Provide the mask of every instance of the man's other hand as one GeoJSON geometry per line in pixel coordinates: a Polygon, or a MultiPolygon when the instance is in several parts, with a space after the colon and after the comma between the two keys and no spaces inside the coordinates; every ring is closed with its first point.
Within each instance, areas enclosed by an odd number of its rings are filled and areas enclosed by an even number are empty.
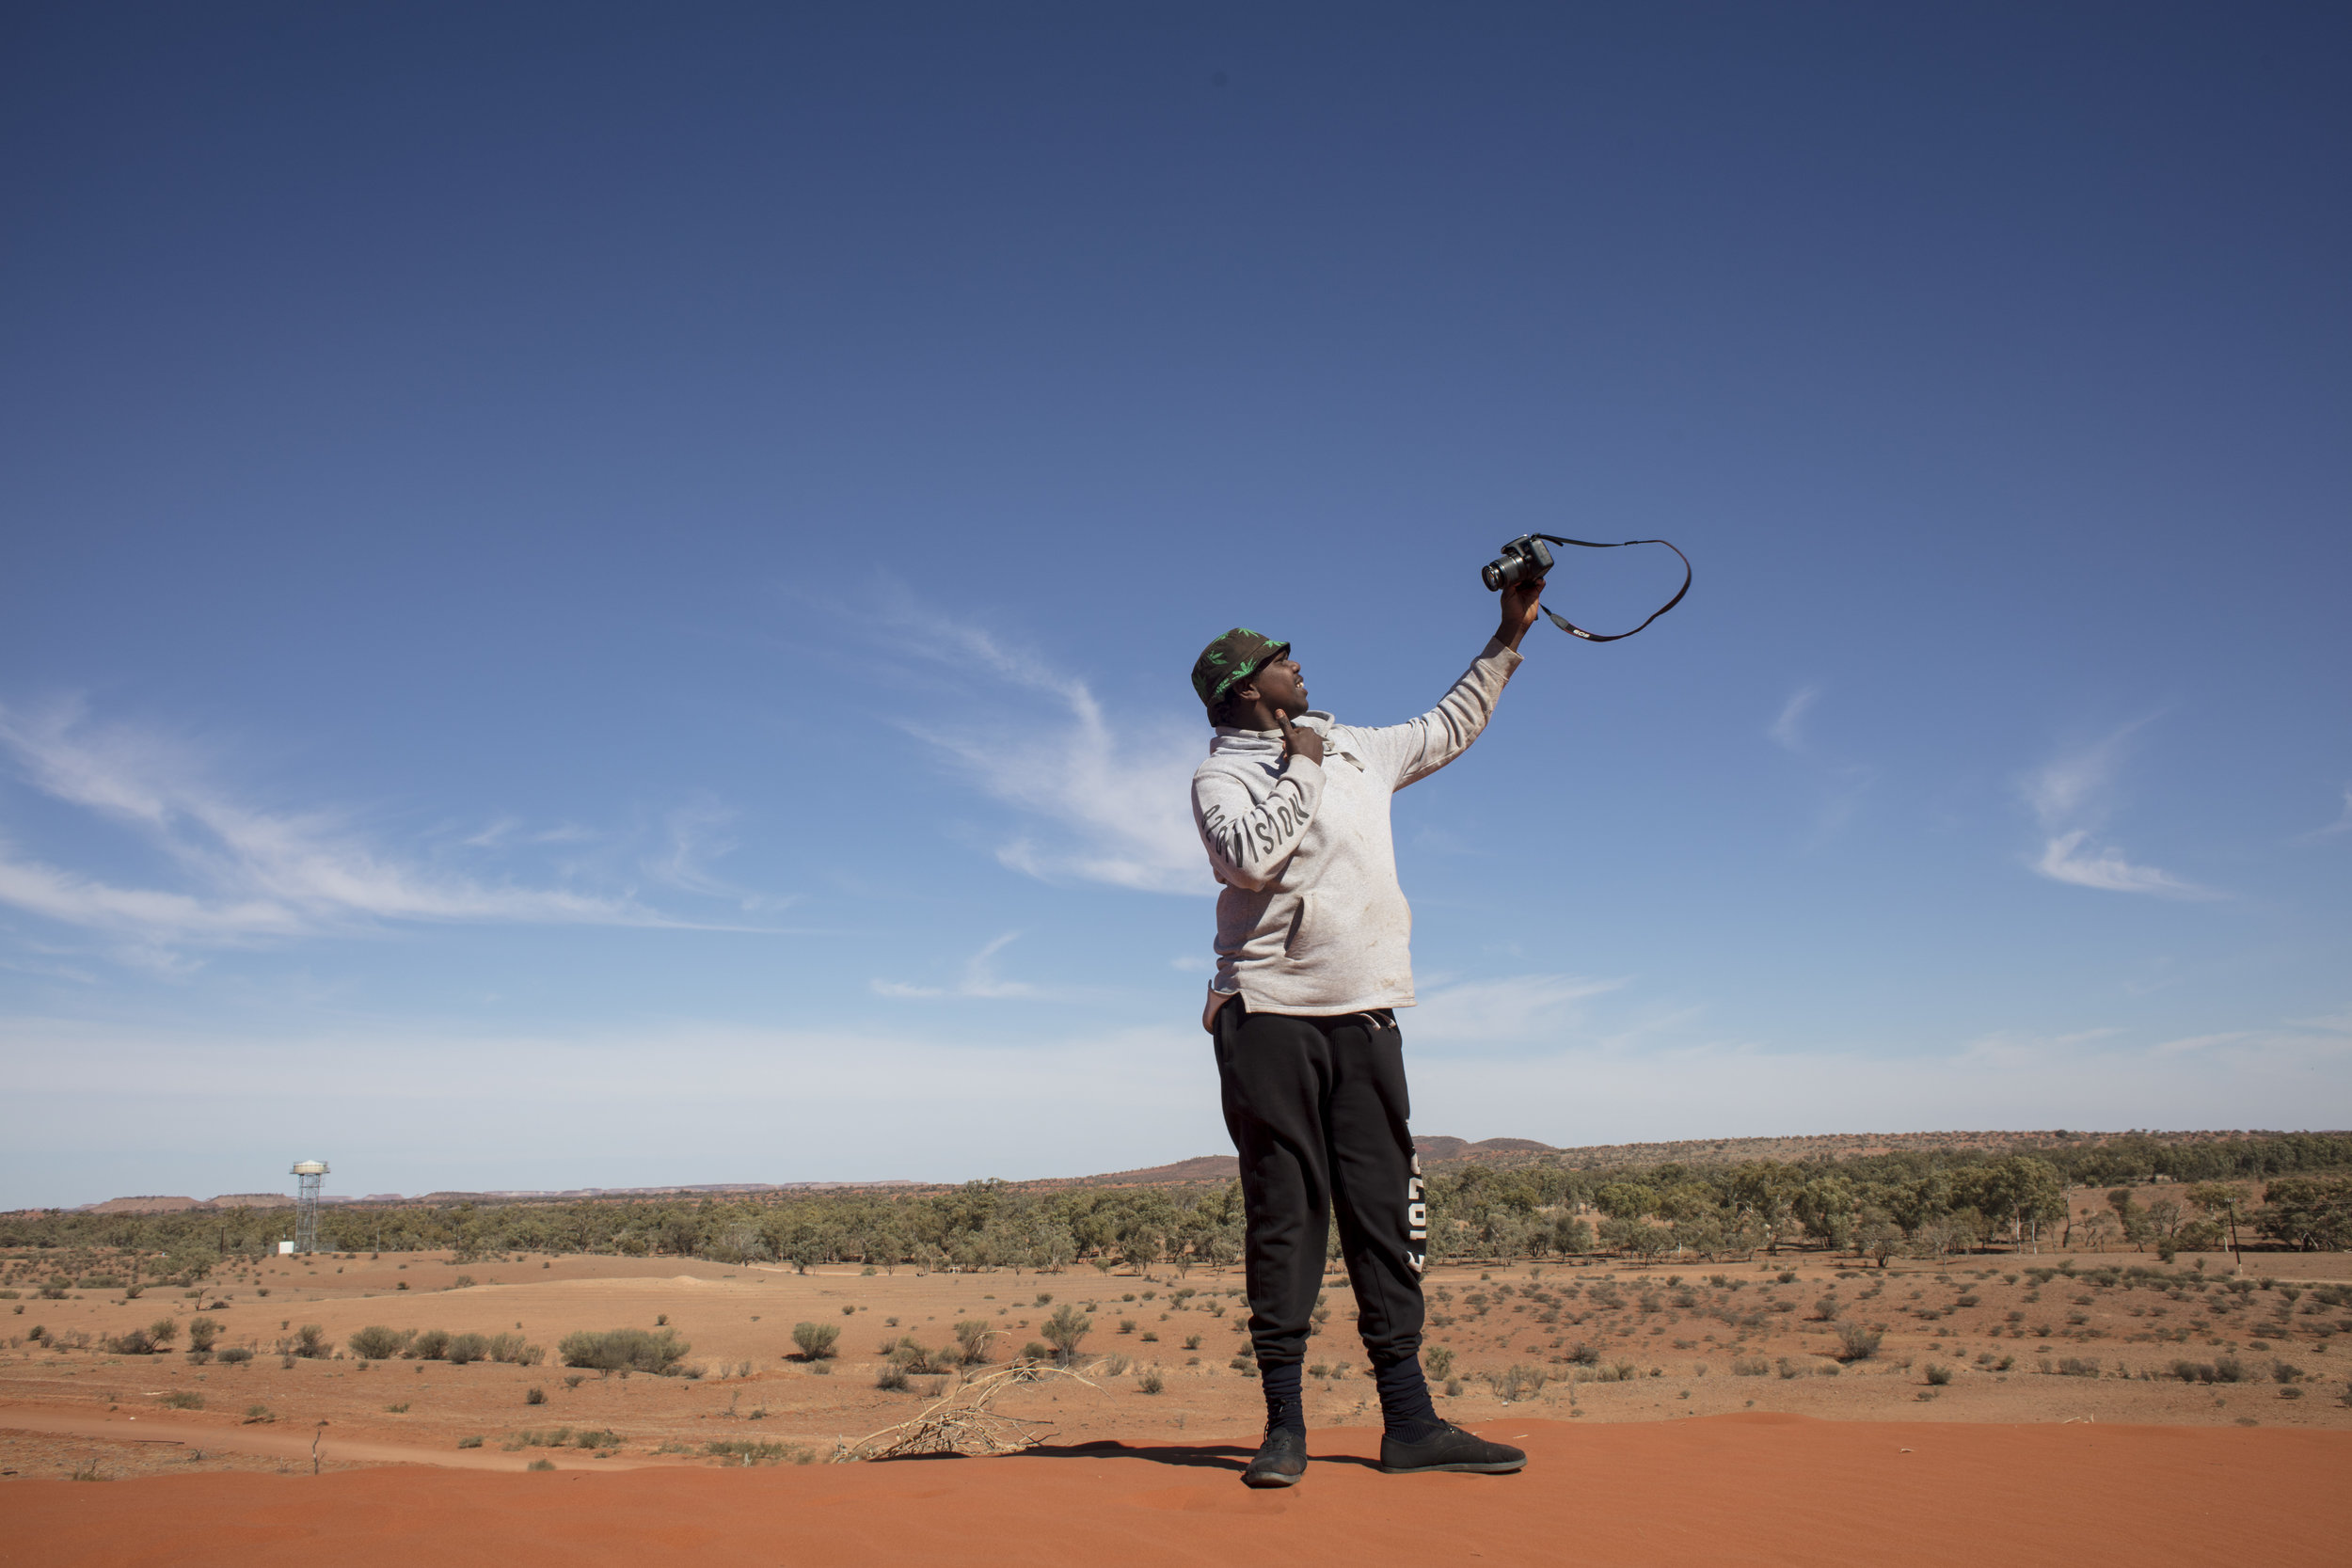
{"type": "Polygon", "coordinates": [[[1288,717],[1278,710],[1277,717],[1282,731],[1286,756],[1301,756],[1319,764],[1324,759],[1325,750],[1323,737],[1313,729],[1293,724],[1288,717]]]}
{"type": "Polygon", "coordinates": [[[1539,601],[1544,583],[1542,578],[1514,582],[1503,589],[1501,595],[1501,619],[1496,635],[1497,639],[1512,649],[1517,650],[1528,629],[1534,624],[1540,612],[1539,601]]]}

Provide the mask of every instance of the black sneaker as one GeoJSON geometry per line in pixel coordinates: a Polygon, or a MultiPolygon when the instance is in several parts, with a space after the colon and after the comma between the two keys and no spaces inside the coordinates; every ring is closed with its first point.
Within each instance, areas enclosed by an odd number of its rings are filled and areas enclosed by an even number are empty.
{"type": "Polygon", "coordinates": [[[1303,1478],[1308,1463],[1305,1433],[1299,1430],[1285,1426],[1269,1428],[1260,1449],[1243,1473],[1242,1480],[1246,1485],[1255,1488],[1287,1487],[1298,1483],[1303,1478]]]}
{"type": "Polygon", "coordinates": [[[1448,1422],[1438,1433],[1420,1442],[1408,1443],[1384,1435],[1381,1446],[1380,1467],[1385,1475],[1447,1471],[1500,1474],[1516,1472],[1524,1467],[1528,1458],[1522,1449],[1485,1440],[1448,1422]]]}

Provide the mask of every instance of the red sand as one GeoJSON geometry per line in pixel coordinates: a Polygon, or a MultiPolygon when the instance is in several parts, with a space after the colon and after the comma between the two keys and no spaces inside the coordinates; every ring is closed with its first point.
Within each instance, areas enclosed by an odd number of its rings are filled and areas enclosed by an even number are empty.
{"type": "Polygon", "coordinates": [[[1234,1478],[1245,1453],[1233,1445],[1100,1444],[991,1461],[505,1475],[392,1466],[312,1476],[196,1475],[111,1482],[18,1481],[0,1495],[0,1565],[128,1565],[556,1568],[675,1562],[866,1564],[928,1560],[961,1565],[1229,1564],[1272,1548],[1297,1563],[1904,1564],[2062,1563],[2067,1568],[2247,1560],[2267,1567],[2344,1562],[2352,1516],[2352,1433],[2266,1429],[1831,1422],[1764,1414],[1607,1427],[1501,1418],[1481,1430],[1529,1448],[1535,1464],[1520,1477],[1382,1477],[1365,1464],[1377,1440],[1367,1431],[1319,1432],[1308,1483],[1286,1493],[1249,1493],[1234,1478]]]}

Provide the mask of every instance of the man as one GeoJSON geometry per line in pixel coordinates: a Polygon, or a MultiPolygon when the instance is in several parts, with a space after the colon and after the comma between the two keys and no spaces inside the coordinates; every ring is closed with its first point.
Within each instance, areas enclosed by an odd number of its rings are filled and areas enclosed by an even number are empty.
{"type": "Polygon", "coordinates": [[[1427,1211],[1410,1135],[1401,1038],[1392,1009],[1414,1005],[1409,952],[1410,911],[1396,880],[1389,796],[1445,766],[1478,736],[1520,657],[1517,648],[1539,611],[1540,581],[1506,588],[1497,635],[1435,709],[1402,725],[1358,729],[1309,709],[1303,674],[1288,645],[1239,627],[1211,642],[1192,675],[1216,733],[1192,784],[1195,821],[1219,883],[1217,960],[1202,1023],[1215,1038],[1223,1110],[1242,1164],[1251,1335],[1267,1406],[1266,1437],[1242,1477],[1249,1486],[1291,1486],[1307,1469],[1300,1365],[1325,1264],[1328,1216],[1334,1212],[1385,1418],[1380,1465],[1390,1474],[1448,1469],[1504,1473],[1525,1465],[1522,1450],[1477,1438],[1437,1417],[1420,1364],[1427,1211]]]}

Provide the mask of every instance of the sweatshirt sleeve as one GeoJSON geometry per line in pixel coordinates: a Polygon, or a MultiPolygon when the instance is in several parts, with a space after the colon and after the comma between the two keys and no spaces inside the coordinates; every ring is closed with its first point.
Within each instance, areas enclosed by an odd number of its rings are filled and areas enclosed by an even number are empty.
{"type": "Polygon", "coordinates": [[[1373,769],[1391,778],[1392,789],[1400,789],[1441,768],[1467,749],[1486,726],[1507,681],[1524,658],[1519,653],[1493,638],[1436,707],[1420,717],[1398,725],[1353,731],[1362,755],[1373,769]]]}
{"type": "Polygon", "coordinates": [[[1255,801],[1241,779],[1213,771],[1197,775],[1192,788],[1196,824],[1218,881],[1252,892],[1273,883],[1302,840],[1319,804],[1324,785],[1323,767],[1309,758],[1289,756],[1271,792],[1263,802],[1255,801]]]}

